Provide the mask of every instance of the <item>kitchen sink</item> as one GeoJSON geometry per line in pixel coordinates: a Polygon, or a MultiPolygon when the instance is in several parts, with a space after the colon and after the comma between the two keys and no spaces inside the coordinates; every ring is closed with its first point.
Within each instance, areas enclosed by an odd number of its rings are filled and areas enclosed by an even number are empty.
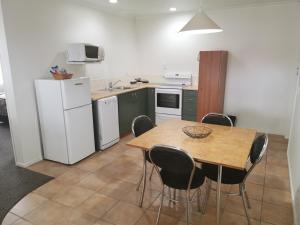
{"type": "Polygon", "coordinates": [[[126,90],[133,89],[133,87],[127,86],[118,86],[120,87],[116,87],[112,89],[121,90],[126,90]]]}

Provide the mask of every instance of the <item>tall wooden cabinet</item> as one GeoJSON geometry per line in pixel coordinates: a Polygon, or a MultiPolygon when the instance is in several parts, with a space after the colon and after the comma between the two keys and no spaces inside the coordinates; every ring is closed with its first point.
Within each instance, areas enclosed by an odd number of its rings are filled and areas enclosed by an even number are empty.
{"type": "Polygon", "coordinates": [[[197,121],[201,121],[202,117],[208,113],[213,112],[219,113],[223,113],[224,100],[225,86],[227,67],[228,55],[228,51],[200,51],[199,74],[199,86],[197,105],[197,121]]]}

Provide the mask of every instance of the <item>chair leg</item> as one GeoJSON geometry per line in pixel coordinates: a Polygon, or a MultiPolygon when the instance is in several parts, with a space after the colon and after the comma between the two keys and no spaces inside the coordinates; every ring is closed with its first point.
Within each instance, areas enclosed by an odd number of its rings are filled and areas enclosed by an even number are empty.
{"type": "Polygon", "coordinates": [[[245,194],[245,190],[243,185],[240,185],[240,192],[243,202],[243,204],[246,215],[248,223],[248,225],[251,225],[251,222],[248,211],[247,206],[245,194]]]}
{"type": "Polygon", "coordinates": [[[140,198],[139,206],[142,207],[143,203],[144,195],[146,187],[146,182],[147,178],[146,180],[147,169],[146,162],[145,151],[143,155],[144,157],[144,166],[143,170],[144,168],[143,175],[143,187],[140,198]]]}
{"type": "Polygon", "coordinates": [[[206,179],[206,188],[205,199],[203,203],[203,214],[207,213],[206,212],[207,207],[210,193],[211,187],[211,183],[213,182],[209,179],[206,179]]]}
{"type": "Polygon", "coordinates": [[[163,185],[161,193],[161,199],[159,208],[157,217],[156,221],[156,225],[160,224],[159,223],[161,211],[163,205],[164,195],[164,185],[163,185]]]}
{"type": "Polygon", "coordinates": [[[186,224],[189,225],[190,219],[190,198],[188,190],[186,193],[186,203],[187,207],[186,212],[186,222],[187,220],[186,224]]]}
{"type": "Polygon", "coordinates": [[[173,189],[173,198],[175,204],[176,201],[176,189],[173,189]]]}
{"type": "Polygon", "coordinates": [[[152,167],[149,179],[151,181],[152,180],[152,176],[154,171],[155,166],[153,164],[152,167]]]}
{"type": "Polygon", "coordinates": [[[197,204],[198,212],[201,212],[200,202],[201,190],[200,186],[197,190],[197,204]]]}
{"type": "MultiPolygon", "coordinates": [[[[140,179],[136,188],[136,191],[138,191],[143,180],[143,174],[142,174],[140,179]]],[[[144,168],[143,169],[144,171],[144,168]]]]}
{"type": "Polygon", "coordinates": [[[244,187],[244,192],[247,205],[248,208],[251,209],[251,206],[249,198],[246,190],[245,189],[244,187]]]}

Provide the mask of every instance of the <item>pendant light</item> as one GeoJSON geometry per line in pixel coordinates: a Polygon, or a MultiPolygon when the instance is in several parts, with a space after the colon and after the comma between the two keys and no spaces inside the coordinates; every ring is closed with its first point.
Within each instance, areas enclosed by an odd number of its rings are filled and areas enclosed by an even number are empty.
{"type": "Polygon", "coordinates": [[[201,11],[199,11],[180,31],[178,32],[183,33],[200,34],[204,34],[221,32],[223,31],[214,21],[207,16],[205,12],[201,11]]]}

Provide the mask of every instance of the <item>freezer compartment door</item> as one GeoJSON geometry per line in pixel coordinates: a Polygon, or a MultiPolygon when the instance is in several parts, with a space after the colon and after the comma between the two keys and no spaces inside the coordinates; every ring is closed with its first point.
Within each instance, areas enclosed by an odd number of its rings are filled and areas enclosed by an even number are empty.
{"type": "Polygon", "coordinates": [[[85,106],[65,111],[65,122],[68,150],[69,160],[69,164],[73,164],[81,160],[95,152],[94,133],[93,127],[92,108],[91,104],[86,106],[85,106]]]}
{"type": "Polygon", "coordinates": [[[109,98],[98,100],[97,105],[98,111],[98,115],[100,131],[100,147],[102,150],[106,148],[115,143],[119,140],[119,128],[118,105],[118,101],[116,96],[114,96],[109,98]]]}
{"type": "Polygon", "coordinates": [[[61,83],[61,89],[62,93],[63,105],[64,109],[66,110],[86,105],[91,103],[91,98],[90,83],[89,78],[79,78],[77,79],[62,80],[61,83]]]}

